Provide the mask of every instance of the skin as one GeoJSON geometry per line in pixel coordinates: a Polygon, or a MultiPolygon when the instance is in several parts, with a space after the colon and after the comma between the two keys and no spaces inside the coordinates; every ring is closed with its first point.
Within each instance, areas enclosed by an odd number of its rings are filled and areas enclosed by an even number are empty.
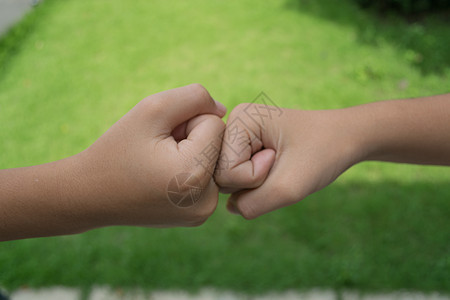
{"type": "Polygon", "coordinates": [[[214,100],[201,85],[194,84],[152,95],[141,101],[86,150],[69,158],[42,165],[0,171],[0,241],[24,238],[80,233],[94,228],[117,225],[129,225],[159,227],[200,225],[213,213],[217,205],[219,184],[221,191],[231,193],[227,206],[230,211],[251,219],[279,208],[295,203],[330,184],[347,169],[360,162],[373,160],[404,163],[450,165],[450,94],[418,99],[387,101],[336,110],[311,111],[282,109],[256,104],[241,104],[231,112],[226,128],[221,118],[226,114],[226,108],[214,100]],[[198,201],[190,207],[178,207],[169,200],[167,190],[169,184],[175,176],[182,173],[188,173],[196,177],[201,188],[198,201]],[[209,146],[222,152],[210,152],[208,161],[199,165],[198,160],[209,146]]]}
{"type": "Polygon", "coordinates": [[[226,126],[221,119],[226,113],[226,108],[213,100],[209,94],[201,85],[195,84],[159,93],[145,98],[117,122],[92,145],[83,152],[62,160],[37,166],[0,170],[0,240],[5,240],[79,233],[98,227],[117,225],[132,225],[158,227],[177,226],[196,226],[202,224],[215,210],[218,199],[218,188],[212,177],[216,161],[219,153],[213,153],[210,163],[199,166],[195,159],[201,156],[202,151],[210,144],[220,150],[222,140],[220,136],[226,126]],[[198,201],[190,207],[178,207],[169,201],[166,190],[169,182],[175,175],[187,172],[197,177],[201,185],[202,192],[198,201]]]}
{"type": "Polygon", "coordinates": [[[377,102],[343,109],[314,111],[280,109],[280,113],[276,114],[276,108],[258,104],[240,104],[230,114],[223,140],[222,149],[215,177],[217,183],[225,193],[232,193],[226,205],[230,211],[241,215],[247,219],[252,219],[272,211],[295,203],[330,184],[347,169],[356,164],[365,161],[382,161],[402,163],[439,165],[450,165],[450,94],[438,96],[414,99],[377,102]],[[271,115],[263,108],[272,108],[271,115]],[[265,117],[257,117],[263,112],[265,117]]]}

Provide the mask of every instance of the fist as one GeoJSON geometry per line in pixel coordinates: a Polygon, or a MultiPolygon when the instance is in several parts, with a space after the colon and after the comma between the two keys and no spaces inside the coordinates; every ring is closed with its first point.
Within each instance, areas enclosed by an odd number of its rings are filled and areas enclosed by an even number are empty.
{"type": "Polygon", "coordinates": [[[215,179],[222,192],[232,193],[227,204],[228,209],[232,212],[240,214],[247,219],[251,219],[279,208],[293,204],[333,182],[339,175],[357,161],[354,143],[349,137],[348,131],[338,111],[308,111],[284,109],[260,104],[241,104],[231,112],[224,135],[221,154],[216,171],[215,179]]]}
{"type": "Polygon", "coordinates": [[[195,84],[162,92],[145,98],[115,124],[90,147],[79,155],[83,162],[86,186],[96,199],[91,203],[98,226],[115,225],[139,225],[160,227],[173,226],[193,226],[202,224],[215,210],[218,198],[218,189],[212,177],[221,146],[223,132],[225,125],[221,119],[226,113],[225,107],[212,99],[208,92],[200,85],[195,84]]]}

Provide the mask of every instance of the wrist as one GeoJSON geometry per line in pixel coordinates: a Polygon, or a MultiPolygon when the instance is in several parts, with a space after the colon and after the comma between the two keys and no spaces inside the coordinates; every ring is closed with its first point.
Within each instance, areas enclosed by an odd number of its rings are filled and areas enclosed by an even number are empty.
{"type": "Polygon", "coordinates": [[[56,200],[60,211],[60,219],[57,221],[67,226],[68,232],[61,234],[74,233],[81,233],[99,226],[95,219],[95,213],[91,204],[95,201],[95,195],[92,194],[92,189],[88,188],[90,179],[87,169],[87,162],[81,153],[50,164],[54,164],[54,177],[57,198],[56,200]]]}
{"type": "Polygon", "coordinates": [[[345,118],[350,122],[353,129],[353,138],[358,146],[358,151],[361,161],[389,161],[389,155],[399,142],[399,136],[398,132],[399,126],[397,122],[401,113],[401,107],[392,106],[386,109],[385,102],[376,102],[356,106],[344,109],[345,118]]]}
{"type": "Polygon", "coordinates": [[[366,138],[364,124],[364,116],[359,115],[350,108],[343,108],[345,109],[327,110],[323,111],[323,122],[326,122],[332,133],[332,137],[331,138],[334,142],[333,148],[339,153],[341,159],[345,161],[348,167],[367,160],[371,152],[370,142],[366,138]]]}
{"type": "Polygon", "coordinates": [[[113,194],[112,187],[108,182],[111,171],[104,167],[102,163],[98,163],[100,159],[94,155],[88,149],[66,159],[65,164],[67,184],[65,194],[67,201],[71,203],[73,211],[81,230],[84,231],[100,227],[115,225],[109,203],[114,201],[116,195],[113,194]]]}

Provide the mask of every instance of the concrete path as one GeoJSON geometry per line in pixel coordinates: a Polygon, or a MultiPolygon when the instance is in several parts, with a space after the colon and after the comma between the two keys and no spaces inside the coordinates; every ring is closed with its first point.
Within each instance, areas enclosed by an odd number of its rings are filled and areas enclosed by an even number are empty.
{"type": "MultiPolygon", "coordinates": [[[[271,293],[260,296],[254,296],[231,292],[220,292],[213,289],[204,289],[196,294],[192,294],[182,291],[154,291],[149,293],[139,290],[128,291],[118,290],[114,290],[104,287],[96,287],[91,292],[88,298],[90,300],[450,300],[450,296],[441,295],[437,293],[423,294],[424,293],[399,292],[380,294],[361,294],[355,291],[346,291],[339,293],[332,290],[313,290],[305,292],[288,291],[281,293],[271,293]]],[[[81,292],[75,289],[56,287],[55,288],[35,290],[27,289],[18,290],[12,294],[10,300],[81,300],[81,292]]]]}
{"type": "Polygon", "coordinates": [[[38,3],[38,0],[0,0],[0,36],[7,32],[9,28],[22,18],[24,14],[26,14],[32,7],[34,5],[38,3]]]}

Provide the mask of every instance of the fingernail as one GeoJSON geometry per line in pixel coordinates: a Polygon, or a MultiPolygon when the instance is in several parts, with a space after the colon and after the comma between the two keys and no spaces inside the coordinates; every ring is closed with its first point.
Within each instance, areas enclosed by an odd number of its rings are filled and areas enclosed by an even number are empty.
{"type": "Polygon", "coordinates": [[[223,115],[225,115],[227,111],[227,109],[223,104],[216,100],[214,100],[216,104],[217,107],[222,114],[223,112],[223,115]]]}

